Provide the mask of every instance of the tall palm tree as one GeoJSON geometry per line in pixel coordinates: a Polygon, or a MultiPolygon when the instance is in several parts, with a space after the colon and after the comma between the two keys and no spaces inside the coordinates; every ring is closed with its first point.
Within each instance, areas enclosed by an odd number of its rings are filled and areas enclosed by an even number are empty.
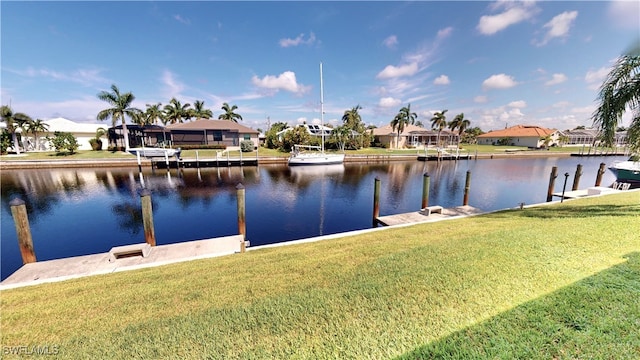
{"type": "Polygon", "coordinates": [[[18,142],[16,133],[18,129],[23,128],[24,125],[32,120],[29,116],[23,113],[14,113],[10,106],[4,104],[0,109],[0,113],[2,121],[5,122],[7,131],[12,135],[13,146],[15,150],[18,155],[20,154],[20,146],[18,142]]]}
{"type": "Polygon", "coordinates": [[[158,125],[158,120],[163,121],[164,114],[162,110],[161,109],[162,104],[160,103],[156,103],[158,104],[146,104],[146,108],[145,113],[146,123],[151,124],[158,125]]]}
{"type": "Polygon", "coordinates": [[[392,127],[392,131],[395,131],[396,127],[398,130],[396,140],[396,148],[398,148],[399,136],[403,131],[406,125],[415,123],[417,116],[415,112],[412,113],[410,109],[410,103],[406,107],[402,107],[399,112],[390,123],[392,127]]]}
{"type": "Polygon", "coordinates": [[[169,104],[164,106],[164,117],[165,125],[167,122],[171,124],[180,123],[191,118],[192,117],[189,107],[192,106],[188,103],[182,105],[176,98],[172,98],[169,104]]]}
{"type": "Polygon", "coordinates": [[[40,119],[35,119],[37,120],[30,121],[25,124],[26,130],[34,135],[35,146],[34,150],[39,150],[39,142],[38,133],[41,132],[46,132],[50,126],[42,120],[40,119]]]}
{"type": "Polygon", "coordinates": [[[242,121],[243,120],[242,116],[234,112],[238,107],[234,105],[230,107],[228,103],[224,102],[221,108],[224,112],[223,114],[219,115],[218,119],[221,120],[227,120],[232,121],[237,123],[238,119],[242,121]]]}
{"type": "Polygon", "coordinates": [[[361,133],[364,129],[364,125],[362,122],[362,118],[358,111],[363,108],[359,104],[349,110],[346,110],[342,118],[343,123],[347,128],[361,133]]]}
{"type": "Polygon", "coordinates": [[[440,112],[435,112],[433,118],[432,116],[431,121],[432,129],[437,130],[438,130],[437,141],[436,147],[440,147],[440,135],[442,131],[447,125],[446,119],[446,115],[445,114],[448,110],[444,109],[446,110],[444,110],[440,112]]]}
{"type": "Polygon", "coordinates": [[[461,141],[462,135],[466,129],[470,127],[470,122],[469,120],[464,118],[464,113],[459,113],[449,124],[449,129],[454,132],[457,128],[458,132],[458,139],[457,144],[459,148],[459,146],[461,141]]]}
{"type": "Polygon", "coordinates": [[[594,124],[601,129],[605,143],[610,146],[614,143],[616,129],[624,113],[628,107],[632,113],[631,124],[627,130],[629,145],[633,152],[640,153],[640,40],[634,46],[618,59],[600,88],[598,96],[599,104],[592,117],[594,124]]]}
{"type": "Polygon", "coordinates": [[[204,101],[195,100],[194,104],[194,108],[192,110],[192,114],[196,119],[200,118],[209,119],[213,116],[213,112],[209,109],[204,108],[204,101]]]}
{"type": "Polygon", "coordinates": [[[96,96],[101,100],[107,102],[111,107],[98,112],[97,119],[103,121],[111,117],[112,121],[112,126],[115,127],[118,120],[122,121],[123,134],[126,151],[129,149],[129,139],[126,124],[126,116],[128,116],[132,119],[135,119],[141,111],[141,110],[131,106],[131,104],[136,97],[130,92],[128,92],[121,94],[118,88],[114,83],[111,87],[111,92],[103,91],[96,96]]]}

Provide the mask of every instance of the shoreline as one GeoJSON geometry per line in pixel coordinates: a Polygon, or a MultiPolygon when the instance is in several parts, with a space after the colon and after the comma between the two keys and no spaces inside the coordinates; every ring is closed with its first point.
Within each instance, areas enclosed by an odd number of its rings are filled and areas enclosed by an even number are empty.
{"type": "MultiPolygon", "coordinates": [[[[16,157],[16,160],[4,158],[0,162],[0,170],[42,169],[61,168],[88,168],[111,167],[138,167],[138,162],[136,158],[128,159],[124,158],[120,159],[98,159],[48,160],[38,159],[32,160],[16,157]]],[[[460,161],[483,159],[522,158],[535,157],[568,157],[573,156],[596,157],[625,156],[621,154],[580,155],[572,152],[530,152],[523,151],[519,152],[491,153],[480,153],[471,155],[469,159],[460,159],[460,161]]],[[[406,161],[413,160],[418,161],[418,154],[406,155],[390,155],[364,154],[362,155],[345,155],[345,163],[364,163],[394,161],[406,161]]],[[[261,164],[287,164],[287,157],[261,157],[259,156],[257,166],[261,164]]],[[[144,167],[151,167],[152,161],[148,159],[141,159],[140,165],[144,167]]],[[[445,159],[444,161],[457,161],[453,159],[445,159]]],[[[194,160],[196,159],[186,158],[182,160],[194,160]]]]}

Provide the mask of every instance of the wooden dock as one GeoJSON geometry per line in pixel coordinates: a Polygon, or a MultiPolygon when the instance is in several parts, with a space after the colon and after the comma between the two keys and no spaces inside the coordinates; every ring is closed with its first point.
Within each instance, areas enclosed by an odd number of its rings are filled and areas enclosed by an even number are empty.
{"type": "Polygon", "coordinates": [[[448,160],[446,161],[455,160],[468,160],[473,158],[473,156],[469,154],[458,154],[460,155],[452,154],[441,154],[440,156],[433,154],[429,155],[418,155],[418,157],[417,157],[419,161],[441,161],[448,160]]]}
{"type": "Polygon", "coordinates": [[[412,224],[432,222],[449,218],[466,216],[475,215],[483,213],[481,210],[468,205],[466,206],[462,206],[451,208],[444,208],[441,213],[432,213],[427,216],[419,211],[378,217],[377,222],[384,226],[390,226],[406,224],[412,224]]]}
{"type": "Polygon", "coordinates": [[[218,167],[245,166],[258,166],[258,157],[252,157],[242,158],[236,157],[230,158],[224,157],[219,158],[205,159],[191,159],[193,158],[166,161],[165,159],[156,159],[152,160],[152,166],[157,169],[178,168],[195,168],[218,167]]]}

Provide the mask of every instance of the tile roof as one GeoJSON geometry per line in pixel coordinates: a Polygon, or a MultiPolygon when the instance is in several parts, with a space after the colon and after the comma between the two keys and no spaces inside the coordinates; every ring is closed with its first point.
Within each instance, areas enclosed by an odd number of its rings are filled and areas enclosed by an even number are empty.
{"type": "MultiPolygon", "coordinates": [[[[405,136],[411,133],[432,133],[437,134],[438,131],[427,128],[419,127],[415,125],[406,125],[403,130],[404,131],[400,134],[405,136]]],[[[378,136],[393,135],[397,135],[397,128],[394,130],[391,125],[387,125],[373,129],[373,135],[378,136]]],[[[450,133],[450,130],[443,130],[442,134],[450,133]]]]}
{"type": "Polygon", "coordinates": [[[258,134],[258,131],[240,124],[227,120],[196,119],[198,120],[183,123],[179,123],[168,125],[167,128],[171,130],[223,130],[235,132],[246,133],[253,133],[258,134]]]}
{"type": "Polygon", "coordinates": [[[541,138],[553,134],[557,130],[544,128],[537,126],[521,125],[517,125],[509,128],[499,130],[491,131],[485,134],[479,135],[478,138],[510,137],[517,137],[521,138],[526,137],[534,137],[541,138]]]}

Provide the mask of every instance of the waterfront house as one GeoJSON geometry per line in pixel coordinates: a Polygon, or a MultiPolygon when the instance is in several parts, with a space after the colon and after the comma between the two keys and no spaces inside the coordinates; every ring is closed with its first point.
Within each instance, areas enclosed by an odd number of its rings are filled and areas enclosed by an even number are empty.
{"type": "MultiPolygon", "coordinates": [[[[600,137],[600,133],[599,129],[589,128],[587,129],[579,129],[567,130],[560,133],[566,137],[566,141],[562,145],[571,146],[595,146],[601,143],[600,137]]],[[[615,147],[625,147],[628,143],[627,131],[619,131],[615,133],[614,144],[615,147]]]]}
{"type": "Polygon", "coordinates": [[[23,130],[23,143],[28,150],[43,151],[50,151],[54,149],[47,137],[51,138],[55,138],[55,132],[64,132],[71,133],[76,139],[79,145],[78,150],[91,150],[90,139],[95,138],[97,129],[102,128],[106,130],[107,126],[104,124],[82,123],[72,121],[61,117],[43,121],[48,126],[47,131],[37,133],[38,138],[37,143],[33,133],[25,134],[23,130]]]}
{"type": "Polygon", "coordinates": [[[259,143],[259,132],[253,129],[229,120],[221,120],[200,119],[189,122],[172,124],[167,127],[171,134],[172,141],[174,146],[187,145],[207,145],[232,146],[240,146],[241,141],[252,141],[255,148],[259,143]]]}
{"type": "MultiPolygon", "coordinates": [[[[396,138],[397,140],[397,148],[415,148],[419,149],[431,146],[436,148],[438,140],[438,131],[424,128],[413,125],[406,125],[398,137],[397,127],[394,131],[391,125],[386,125],[381,127],[373,129],[374,142],[391,149],[396,149],[396,138]]],[[[440,133],[439,137],[440,141],[440,147],[451,145],[457,145],[458,141],[458,134],[447,129],[443,129],[440,133]]]]}
{"type": "Polygon", "coordinates": [[[495,145],[522,146],[530,148],[539,148],[545,146],[552,146],[557,145],[560,132],[555,129],[549,129],[537,126],[529,125],[518,125],[504,129],[491,131],[485,134],[477,136],[477,143],[481,145],[495,145]],[[546,145],[545,142],[548,136],[550,140],[546,145]]]}

